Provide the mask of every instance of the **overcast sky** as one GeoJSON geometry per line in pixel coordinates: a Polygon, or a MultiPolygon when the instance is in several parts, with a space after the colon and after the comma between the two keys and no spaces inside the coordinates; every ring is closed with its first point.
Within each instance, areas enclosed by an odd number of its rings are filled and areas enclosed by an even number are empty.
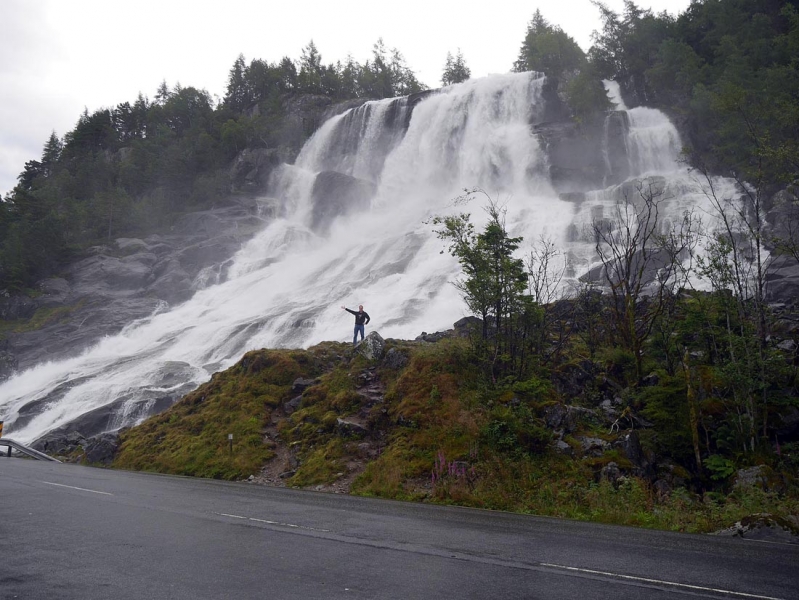
{"type": "MultiPolygon", "coordinates": [[[[447,52],[461,50],[474,77],[510,71],[532,15],[537,7],[550,23],[558,25],[586,51],[590,46],[592,31],[600,28],[599,11],[587,0],[480,1],[472,3],[461,0],[406,0],[394,3],[341,0],[234,0],[210,2],[206,0],[0,0],[0,195],[11,190],[26,161],[40,158],[43,146],[52,131],[61,137],[73,128],[85,107],[89,112],[134,100],[140,91],[152,99],[162,79],[172,86],[177,82],[223,96],[229,70],[240,52],[248,62],[256,57],[274,63],[286,55],[296,60],[312,38],[326,64],[345,59],[349,53],[361,64],[371,57],[372,46],[381,36],[388,48],[398,48],[419,80],[431,87],[438,86],[447,52]]],[[[686,9],[690,0],[638,0],[637,6],[678,14],[686,9]]],[[[621,13],[623,0],[605,0],[606,5],[621,13]]]]}

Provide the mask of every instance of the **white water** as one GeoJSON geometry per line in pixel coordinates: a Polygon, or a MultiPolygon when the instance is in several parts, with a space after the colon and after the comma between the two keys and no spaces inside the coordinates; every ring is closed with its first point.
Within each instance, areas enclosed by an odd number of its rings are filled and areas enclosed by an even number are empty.
{"type": "MultiPolygon", "coordinates": [[[[467,312],[452,282],[457,276],[459,267],[425,221],[435,214],[469,211],[478,225],[484,216],[480,206],[452,206],[452,201],[465,187],[479,187],[508,206],[507,228],[531,244],[543,233],[569,252],[580,272],[592,264],[593,244],[588,240],[565,241],[570,224],[582,227],[605,206],[618,200],[619,188],[592,192],[581,205],[561,201],[550,186],[545,156],[531,130],[541,106],[541,80],[529,73],[494,76],[444,88],[415,107],[406,133],[396,125],[408,116],[404,99],[375,102],[325,122],[303,149],[295,165],[285,165],[273,177],[271,195],[283,199],[288,217],[273,221],[238,252],[226,281],[202,290],[186,303],[127,327],[121,334],[105,339],[83,355],[64,361],[39,365],[0,385],[0,419],[5,419],[8,433],[24,444],[92,410],[124,398],[124,407],[113,428],[140,422],[156,398],[185,391],[239,360],[245,351],[263,347],[306,347],[324,340],[350,341],[353,319],[339,307],[362,304],[373,320],[368,327],[385,337],[413,338],[423,331],[445,330],[467,312]],[[370,210],[336,219],[323,237],[308,229],[314,173],[332,169],[378,184],[370,210]],[[15,423],[23,406],[41,400],[35,417],[15,423]]],[[[660,112],[634,108],[630,115],[631,172],[636,176],[655,173],[668,174],[675,213],[702,200],[677,162],[680,138],[660,112]]]]}

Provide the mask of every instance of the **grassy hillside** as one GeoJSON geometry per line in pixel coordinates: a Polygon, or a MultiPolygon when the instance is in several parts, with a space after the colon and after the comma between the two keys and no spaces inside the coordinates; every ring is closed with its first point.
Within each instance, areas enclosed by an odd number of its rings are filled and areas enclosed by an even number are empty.
{"type": "MultiPolygon", "coordinates": [[[[386,357],[370,362],[347,344],[324,343],[306,350],[261,350],[247,353],[240,362],[184,398],[171,409],[124,433],[113,467],[257,482],[396,499],[452,504],[701,533],[729,526],[749,514],[767,512],[782,518],[799,515],[799,502],[795,474],[781,473],[772,466],[762,467],[771,479],[762,485],[733,487],[733,479],[702,482],[674,461],[658,455],[658,431],[629,405],[608,413],[582,398],[565,398],[558,383],[568,369],[508,386],[486,385],[467,340],[446,338],[436,343],[388,341],[386,357]],[[232,453],[227,440],[230,433],[234,436],[232,453]]],[[[586,389],[599,387],[613,377],[611,369],[603,369],[584,383],[586,389]]],[[[655,388],[667,395],[669,382],[655,388]]]]}

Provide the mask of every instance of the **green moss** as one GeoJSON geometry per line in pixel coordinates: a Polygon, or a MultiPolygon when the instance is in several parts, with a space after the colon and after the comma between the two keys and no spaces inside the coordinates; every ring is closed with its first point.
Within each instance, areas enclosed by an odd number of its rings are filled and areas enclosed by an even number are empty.
{"type": "Polygon", "coordinates": [[[338,439],[331,439],[324,446],[314,449],[307,453],[295,474],[290,478],[289,483],[294,486],[303,487],[320,484],[326,484],[334,482],[346,468],[343,463],[344,449],[343,442],[338,439]]]}
{"type": "Polygon", "coordinates": [[[23,333],[38,330],[46,326],[63,321],[76,310],[81,307],[83,303],[81,302],[75,305],[46,308],[39,308],[30,319],[25,320],[5,321],[0,319],[0,340],[5,339],[10,335],[16,333],[23,333]]]}
{"type": "MultiPolygon", "coordinates": [[[[643,480],[630,476],[613,484],[596,482],[596,474],[611,461],[629,473],[634,466],[619,449],[610,449],[600,457],[567,457],[551,450],[551,431],[545,427],[541,416],[548,405],[564,402],[543,371],[508,386],[486,384],[464,341],[452,340],[437,344],[391,343],[410,358],[406,368],[371,370],[386,387],[385,398],[366,413],[356,385],[369,363],[353,354],[348,344],[325,343],[306,350],[264,350],[248,353],[239,364],[217,375],[166,412],[125,433],[115,466],[236,480],[258,472],[274,455],[274,442],[264,444],[264,427],[273,421],[273,411],[292,397],[291,385],[298,376],[317,380],[304,391],[298,411],[277,420],[280,443],[291,447],[300,464],[287,484],[299,487],[333,484],[358,452],[358,443],[348,441],[340,434],[337,419],[360,413],[379,433],[379,452],[352,484],[350,493],[378,497],[463,505],[593,521],[693,532],[717,530],[752,512],[767,512],[781,517],[799,512],[796,494],[776,495],[756,491],[699,495],[680,488],[664,500],[643,480]],[[234,449],[231,455],[226,434],[234,433],[234,449]]],[[[682,379],[660,372],[660,385],[644,388],[630,387],[624,393],[630,404],[657,423],[656,427],[639,430],[643,447],[679,459],[686,426],[684,386],[682,379]]],[[[613,441],[617,437],[604,426],[582,423],[580,433],[613,441]]],[[[628,362],[626,354],[607,352],[605,366],[628,362]]],[[[689,482],[692,475],[678,459],[671,472],[689,482]]],[[[581,444],[568,435],[563,439],[578,451],[581,444]]]]}

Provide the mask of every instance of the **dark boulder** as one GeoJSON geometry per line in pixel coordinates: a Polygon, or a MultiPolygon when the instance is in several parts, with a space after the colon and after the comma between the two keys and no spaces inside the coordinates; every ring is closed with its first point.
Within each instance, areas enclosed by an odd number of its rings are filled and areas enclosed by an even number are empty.
{"type": "Polygon", "coordinates": [[[6,290],[0,290],[0,320],[17,320],[30,318],[35,312],[37,308],[37,303],[30,297],[23,295],[14,295],[6,290]]]}
{"type": "Polygon", "coordinates": [[[385,341],[378,333],[373,331],[358,345],[357,352],[369,360],[378,360],[382,359],[385,352],[385,341]]]}
{"type": "Polygon", "coordinates": [[[407,354],[395,348],[391,348],[386,354],[383,360],[383,366],[390,369],[399,370],[405,367],[409,361],[407,354]]]}
{"type": "Polygon", "coordinates": [[[83,463],[94,465],[102,465],[107,466],[111,464],[119,448],[119,437],[117,433],[105,433],[88,439],[84,447],[85,455],[84,453],[83,463]]]}
{"type": "Polygon", "coordinates": [[[293,394],[301,394],[304,390],[318,382],[318,380],[299,377],[300,378],[295,379],[292,385],[292,389],[291,390],[293,394]]]}
{"type": "Polygon", "coordinates": [[[545,422],[548,428],[555,430],[562,430],[567,433],[573,432],[579,428],[581,424],[597,425],[601,423],[601,419],[594,410],[581,407],[561,404],[556,404],[546,409],[544,416],[545,422]]]}
{"type": "Polygon", "coordinates": [[[468,337],[471,335],[480,335],[482,331],[482,325],[483,321],[477,317],[471,316],[467,316],[456,321],[453,326],[455,335],[457,337],[468,337]]]}
{"type": "Polygon", "coordinates": [[[311,227],[318,232],[324,232],[328,230],[332,222],[336,217],[353,213],[368,208],[376,188],[374,183],[333,171],[322,171],[316,177],[311,194],[312,202],[311,227]]]}
{"type": "Polygon", "coordinates": [[[337,418],[337,430],[339,435],[346,437],[350,437],[361,438],[368,434],[368,428],[352,419],[337,418]]]}
{"type": "Polygon", "coordinates": [[[14,355],[8,352],[0,350],[0,382],[7,380],[17,371],[18,365],[18,360],[14,355]]]}
{"type": "Polygon", "coordinates": [[[271,148],[267,149],[262,148],[258,149],[245,149],[236,157],[230,169],[229,175],[231,187],[231,191],[240,191],[257,192],[266,188],[271,174],[275,168],[286,160],[278,149],[271,148]]]}
{"type": "Polygon", "coordinates": [[[744,517],[729,528],[716,532],[714,535],[739,537],[747,539],[788,544],[799,544],[799,520],[795,517],[780,517],[765,513],[759,513],[744,517]]]}
{"type": "Polygon", "coordinates": [[[86,443],[85,437],[79,431],[71,431],[67,432],[63,431],[54,431],[44,435],[31,444],[31,447],[50,456],[66,456],[80,452],[83,453],[83,448],[86,443]]]}
{"type": "Polygon", "coordinates": [[[289,415],[293,413],[298,410],[301,405],[302,401],[302,396],[298,395],[283,404],[283,409],[285,414],[289,415]]]}
{"type": "Polygon", "coordinates": [[[600,481],[606,481],[614,485],[615,488],[623,477],[621,470],[617,463],[611,461],[601,469],[599,476],[600,481]]]}

